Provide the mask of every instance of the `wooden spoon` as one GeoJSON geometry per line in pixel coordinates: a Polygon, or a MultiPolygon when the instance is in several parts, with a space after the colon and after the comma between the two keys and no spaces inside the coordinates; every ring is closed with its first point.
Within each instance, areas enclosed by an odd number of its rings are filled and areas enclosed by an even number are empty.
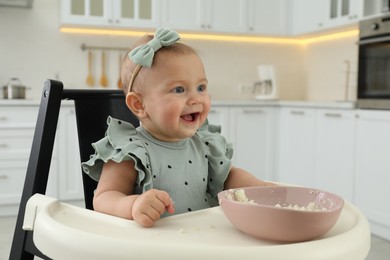
{"type": "Polygon", "coordinates": [[[119,64],[118,68],[119,72],[119,76],[118,78],[117,85],[118,89],[122,89],[121,74],[122,57],[122,56],[123,55],[119,54],[119,64]]]}
{"type": "Polygon", "coordinates": [[[86,80],[86,84],[89,86],[93,86],[94,84],[94,79],[92,75],[92,53],[90,50],[88,53],[88,75],[86,80]]]}
{"type": "Polygon", "coordinates": [[[108,80],[105,73],[105,68],[106,58],[104,50],[102,53],[102,74],[100,80],[100,85],[104,87],[107,87],[108,85],[108,80]]]}

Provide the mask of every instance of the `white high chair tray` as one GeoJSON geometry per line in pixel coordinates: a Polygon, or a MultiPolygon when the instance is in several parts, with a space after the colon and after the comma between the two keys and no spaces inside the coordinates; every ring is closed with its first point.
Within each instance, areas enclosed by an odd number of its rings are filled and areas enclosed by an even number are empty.
{"type": "Polygon", "coordinates": [[[44,195],[36,194],[28,200],[23,229],[34,231],[33,238],[35,244],[40,251],[49,257],[55,259],[193,259],[301,259],[363,259],[367,256],[370,246],[370,231],[368,222],[359,210],[350,203],[345,202],[344,208],[336,225],[325,235],[315,240],[298,243],[279,243],[255,239],[237,230],[228,221],[219,207],[212,208],[165,218],[156,222],[153,228],[144,228],[135,222],[76,207],[59,201],[44,195]]]}

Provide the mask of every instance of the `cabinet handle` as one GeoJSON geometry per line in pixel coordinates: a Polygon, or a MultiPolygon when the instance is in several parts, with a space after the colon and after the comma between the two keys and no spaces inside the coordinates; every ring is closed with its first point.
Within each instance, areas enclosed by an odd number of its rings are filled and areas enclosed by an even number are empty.
{"type": "Polygon", "coordinates": [[[263,110],[243,110],[243,113],[246,114],[252,114],[259,113],[263,113],[263,110]]]}
{"type": "Polygon", "coordinates": [[[303,115],[306,113],[303,111],[292,110],[290,113],[294,115],[303,115]]]}
{"type": "Polygon", "coordinates": [[[1,143],[3,144],[0,144],[0,148],[6,148],[9,146],[5,143],[1,143]]]}
{"type": "Polygon", "coordinates": [[[343,116],[341,114],[337,113],[325,113],[324,115],[327,117],[332,117],[337,118],[335,117],[340,118],[343,116]]]}
{"type": "Polygon", "coordinates": [[[211,110],[210,109],[209,114],[214,114],[218,111],[215,110],[211,110]]]}
{"type": "Polygon", "coordinates": [[[7,117],[5,116],[1,116],[0,119],[0,121],[6,121],[7,119],[7,117]]]}
{"type": "Polygon", "coordinates": [[[8,178],[8,176],[6,175],[0,175],[0,180],[4,180],[8,178]]]}

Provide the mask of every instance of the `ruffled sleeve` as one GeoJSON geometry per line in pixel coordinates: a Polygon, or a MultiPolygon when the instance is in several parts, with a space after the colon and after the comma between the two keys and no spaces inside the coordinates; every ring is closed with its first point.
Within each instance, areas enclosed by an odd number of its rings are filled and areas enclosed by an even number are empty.
{"type": "Polygon", "coordinates": [[[150,162],[142,142],[139,138],[137,131],[133,125],[127,122],[110,117],[107,117],[107,123],[108,127],[104,138],[92,144],[95,152],[88,161],[82,163],[83,171],[93,179],[98,181],[100,177],[104,163],[108,162],[110,160],[119,163],[123,161],[132,160],[135,162],[135,167],[138,172],[137,183],[141,190],[136,190],[136,194],[152,188],[152,184],[150,168],[150,162]]]}
{"type": "Polygon", "coordinates": [[[218,192],[222,191],[224,187],[224,183],[227,177],[232,163],[231,160],[233,155],[233,151],[232,144],[227,142],[227,141],[221,134],[221,126],[211,125],[206,122],[198,131],[198,135],[204,144],[205,144],[208,162],[208,174],[209,178],[208,187],[208,191],[212,198],[216,198],[218,192]]]}

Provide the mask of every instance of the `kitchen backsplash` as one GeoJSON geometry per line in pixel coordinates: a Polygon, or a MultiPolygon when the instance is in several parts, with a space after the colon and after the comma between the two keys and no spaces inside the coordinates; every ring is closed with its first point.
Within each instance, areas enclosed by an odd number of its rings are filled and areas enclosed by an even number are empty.
{"type": "MultiPolygon", "coordinates": [[[[346,61],[350,62],[349,100],[354,99],[356,84],[357,50],[356,42],[357,36],[342,39],[308,44],[253,43],[197,40],[182,39],[197,50],[204,62],[209,82],[212,99],[243,99],[254,98],[253,94],[249,93],[245,94],[239,92],[238,85],[243,84],[253,84],[257,79],[257,65],[262,64],[273,64],[275,68],[275,75],[281,99],[292,100],[341,100],[345,98],[346,76],[346,61]]],[[[40,96],[43,83],[47,78],[56,78],[64,82],[66,88],[88,88],[86,81],[88,73],[88,51],[81,51],[81,44],[126,48],[132,45],[137,38],[122,36],[67,34],[60,33],[59,8],[60,0],[34,0],[34,5],[32,9],[9,8],[0,8],[0,29],[2,36],[0,43],[0,84],[4,86],[10,77],[19,77],[23,84],[31,88],[27,93],[27,98],[36,98],[40,96]]],[[[118,56],[125,53],[118,51],[106,51],[106,64],[105,71],[108,81],[108,88],[116,88],[119,75],[118,69],[119,65],[118,56]]],[[[94,88],[102,88],[98,83],[102,73],[101,50],[94,50],[92,60],[92,74],[95,80],[94,88]]]]}

